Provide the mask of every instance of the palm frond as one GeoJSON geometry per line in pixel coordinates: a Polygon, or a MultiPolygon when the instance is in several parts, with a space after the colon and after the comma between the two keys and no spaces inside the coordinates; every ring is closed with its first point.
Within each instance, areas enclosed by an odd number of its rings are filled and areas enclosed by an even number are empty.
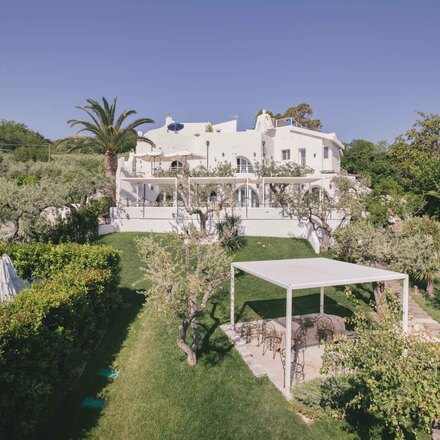
{"type": "Polygon", "coordinates": [[[124,128],[127,130],[131,130],[141,125],[150,123],[154,123],[154,121],[152,119],[148,118],[142,118],[134,121],[124,128]]]}

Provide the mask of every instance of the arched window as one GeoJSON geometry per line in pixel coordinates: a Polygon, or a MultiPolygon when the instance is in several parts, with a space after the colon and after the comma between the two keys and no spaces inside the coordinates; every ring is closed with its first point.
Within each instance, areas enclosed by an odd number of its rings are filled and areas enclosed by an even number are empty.
{"type": "Polygon", "coordinates": [[[177,160],[172,162],[171,163],[170,169],[175,171],[184,169],[183,168],[183,163],[177,160]]]}
{"type": "Polygon", "coordinates": [[[237,172],[240,173],[254,173],[254,169],[252,164],[247,158],[243,157],[237,157],[237,172]]]}
{"type": "Polygon", "coordinates": [[[236,190],[236,202],[237,206],[241,207],[245,207],[246,205],[246,201],[248,201],[247,205],[251,207],[259,207],[259,198],[257,193],[253,188],[249,187],[248,188],[248,194],[246,194],[246,187],[247,186],[243,185],[236,190]]]}

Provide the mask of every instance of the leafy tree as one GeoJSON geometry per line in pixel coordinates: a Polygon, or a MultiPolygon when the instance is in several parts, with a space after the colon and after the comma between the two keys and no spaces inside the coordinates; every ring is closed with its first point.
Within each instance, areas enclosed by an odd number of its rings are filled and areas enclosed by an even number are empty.
{"type": "MultiPolygon", "coordinates": [[[[305,103],[301,103],[299,104],[288,108],[283,114],[279,113],[275,114],[273,112],[266,110],[266,113],[270,115],[272,118],[276,119],[291,118],[301,125],[303,127],[311,130],[318,131],[322,130],[322,122],[318,119],[313,119],[313,109],[309,104],[305,103]]],[[[256,118],[262,114],[262,109],[257,113],[256,118]]]]}
{"type": "Polygon", "coordinates": [[[318,119],[313,119],[313,109],[309,104],[305,103],[301,103],[298,105],[294,106],[287,109],[283,115],[283,118],[292,118],[301,125],[305,128],[316,131],[320,131],[322,128],[322,122],[318,119]]]}
{"type": "Polygon", "coordinates": [[[221,289],[229,275],[231,259],[221,245],[217,242],[207,242],[204,235],[194,228],[189,228],[186,235],[175,235],[168,240],[156,240],[151,236],[138,239],[137,244],[143,267],[144,279],[151,283],[150,289],[145,293],[157,311],[169,317],[172,322],[178,323],[178,332],[177,345],[186,354],[188,365],[195,366],[197,362],[197,353],[201,340],[199,328],[199,320],[203,315],[211,297],[221,289]],[[187,335],[190,329],[192,335],[187,335]]]}
{"type": "Polygon", "coordinates": [[[13,121],[9,121],[2,119],[0,122],[0,150],[12,151],[19,147],[30,147],[35,148],[40,147],[46,149],[50,141],[39,133],[30,129],[24,124],[13,121]]]}
{"type": "Polygon", "coordinates": [[[395,232],[395,242],[393,247],[394,253],[394,260],[391,265],[394,269],[406,272],[413,276],[415,279],[427,283],[426,293],[432,297],[434,293],[434,281],[439,278],[440,264],[440,223],[426,216],[422,217],[409,219],[398,226],[395,232]]]}
{"type": "Polygon", "coordinates": [[[80,206],[86,205],[90,198],[102,192],[108,185],[108,180],[104,173],[101,160],[96,157],[90,156],[86,158],[74,156],[60,156],[50,163],[42,162],[19,163],[8,157],[0,166],[1,175],[0,180],[0,226],[9,231],[6,238],[10,240],[20,240],[27,241],[36,238],[34,234],[39,230],[44,218],[41,214],[48,208],[59,209],[65,207],[75,210],[80,206]]]}
{"type": "Polygon", "coordinates": [[[47,147],[38,147],[40,146],[34,147],[21,146],[16,148],[15,148],[12,154],[15,160],[21,162],[34,161],[32,162],[41,161],[48,161],[49,156],[47,147]]]}
{"type": "Polygon", "coordinates": [[[429,197],[430,191],[440,191],[440,115],[418,112],[419,119],[417,119],[412,128],[405,133],[397,137],[390,149],[390,154],[398,164],[398,178],[403,183],[405,190],[426,197],[426,212],[431,215],[440,216],[440,200],[434,197],[429,197]]]}
{"type": "MultiPolygon", "coordinates": [[[[78,133],[86,132],[91,133],[92,137],[87,139],[92,140],[94,144],[104,155],[104,169],[109,177],[114,177],[117,169],[117,154],[125,150],[127,144],[131,144],[136,136],[135,128],[145,124],[155,122],[149,118],[142,118],[134,121],[123,127],[125,120],[130,116],[136,114],[136,110],[124,110],[117,118],[116,113],[117,98],[115,98],[111,105],[103,96],[102,104],[92,99],[87,99],[88,105],[76,107],[88,115],[89,120],[81,120],[73,119],[68,121],[71,127],[82,126],[78,133]]],[[[66,142],[78,141],[78,137],[70,137],[57,142],[57,147],[66,142]]],[[[152,142],[142,137],[142,140],[150,143],[152,142]]]]}
{"type": "MultiPolygon", "coordinates": [[[[434,281],[439,277],[440,263],[440,223],[427,217],[421,218],[410,218],[398,224],[392,229],[387,229],[375,226],[370,221],[361,221],[353,222],[335,232],[335,238],[336,242],[333,251],[334,257],[350,262],[378,267],[389,266],[395,270],[406,272],[416,279],[427,283],[427,293],[432,296],[434,287],[434,281]]],[[[379,288],[379,292],[375,290],[376,302],[380,306],[381,298],[381,292],[379,288]]]]}
{"type": "MultiPolygon", "coordinates": [[[[332,344],[326,344],[322,373],[332,373],[347,378],[352,390],[352,396],[343,409],[354,411],[358,414],[371,414],[380,419],[398,439],[405,439],[421,430],[430,433],[434,423],[440,416],[440,345],[423,340],[416,333],[404,334],[401,325],[401,311],[397,300],[392,292],[385,291],[386,305],[378,313],[365,314],[359,310],[353,321],[356,335],[356,340],[338,336],[332,344]]],[[[339,388],[334,388],[333,393],[339,395],[339,388]]]]}
{"type": "Polygon", "coordinates": [[[298,185],[294,186],[292,190],[281,195],[283,202],[289,215],[298,219],[309,222],[321,238],[321,250],[324,252],[328,251],[333,240],[334,231],[351,219],[361,218],[365,207],[365,193],[363,189],[356,181],[343,177],[333,177],[332,182],[334,190],[334,195],[329,195],[324,189],[314,188],[307,192],[298,185]],[[339,224],[336,227],[332,226],[329,220],[336,212],[340,218],[339,224]]]}
{"type": "MultiPolygon", "coordinates": [[[[189,177],[230,177],[234,175],[233,169],[231,163],[221,163],[213,170],[207,170],[203,165],[192,169],[186,168],[175,170],[160,170],[158,174],[164,176],[172,175],[178,177],[178,196],[187,214],[197,216],[201,230],[204,234],[208,234],[208,223],[210,218],[215,217],[218,219],[222,210],[233,206],[235,202],[235,185],[232,183],[204,183],[200,184],[188,180],[189,177]]],[[[169,188],[168,193],[174,192],[174,188],[169,188]]]]}
{"type": "MultiPolygon", "coordinates": [[[[278,164],[273,161],[268,165],[256,163],[255,166],[255,172],[258,177],[301,177],[314,171],[308,167],[303,167],[293,162],[289,162],[278,164]]],[[[283,183],[269,183],[269,187],[278,202],[283,207],[286,203],[283,197],[289,187],[289,184],[283,183]]]]}
{"type": "Polygon", "coordinates": [[[395,175],[395,164],[392,157],[387,152],[387,145],[384,141],[376,144],[367,140],[357,139],[345,144],[345,150],[341,160],[341,165],[348,173],[360,175],[369,179],[373,188],[385,178],[395,175]]]}

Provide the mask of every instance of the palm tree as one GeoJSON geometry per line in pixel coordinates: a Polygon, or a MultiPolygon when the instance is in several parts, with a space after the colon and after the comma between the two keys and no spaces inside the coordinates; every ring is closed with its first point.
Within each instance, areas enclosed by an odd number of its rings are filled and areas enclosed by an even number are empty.
{"type": "MultiPolygon", "coordinates": [[[[116,118],[116,108],[117,98],[115,98],[110,106],[108,102],[104,97],[102,99],[103,105],[92,99],[87,99],[88,105],[75,107],[85,112],[89,116],[91,120],[82,120],[72,119],[67,122],[72,127],[79,125],[83,127],[77,133],[87,132],[93,135],[89,137],[83,137],[73,136],[60,140],[55,144],[58,146],[69,141],[85,139],[93,140],[93,142],[104,155],[104,168],[107,176],[112,177],[116,176],[117,166],[117,154],[131,141],[136,138],[136,133],[135,129],[141,125],[155,122],[149,118],[143,118],[137,119],[124,127],[122,125],[129,116],[136,114],[135,110],[125,110],[116,118]]],[[[71,148],[70,151],[78,149],[82,142],[77,142],[77,145],[71,148]]],[[[154,146],[153,142],[143,137],[142,140],[149,143],[154,146]]]]}

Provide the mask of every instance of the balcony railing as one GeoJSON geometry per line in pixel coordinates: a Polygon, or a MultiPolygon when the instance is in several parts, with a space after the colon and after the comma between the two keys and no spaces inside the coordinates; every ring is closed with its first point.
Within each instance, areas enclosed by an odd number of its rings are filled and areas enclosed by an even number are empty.
{"type": "Polygon", "coordinates": [[[301,128],[305,128],[302,125],[293,118],[286,118],[276,119],[272,118],[272,122],[274,127],[294,126],[301,128]]]}
{"type": "Polygon", "coordinates": [[[253,165],[249,164],[247,165],[241,165],[237,167],[237,173],[254,173],[254,169],[253,165]]]}

